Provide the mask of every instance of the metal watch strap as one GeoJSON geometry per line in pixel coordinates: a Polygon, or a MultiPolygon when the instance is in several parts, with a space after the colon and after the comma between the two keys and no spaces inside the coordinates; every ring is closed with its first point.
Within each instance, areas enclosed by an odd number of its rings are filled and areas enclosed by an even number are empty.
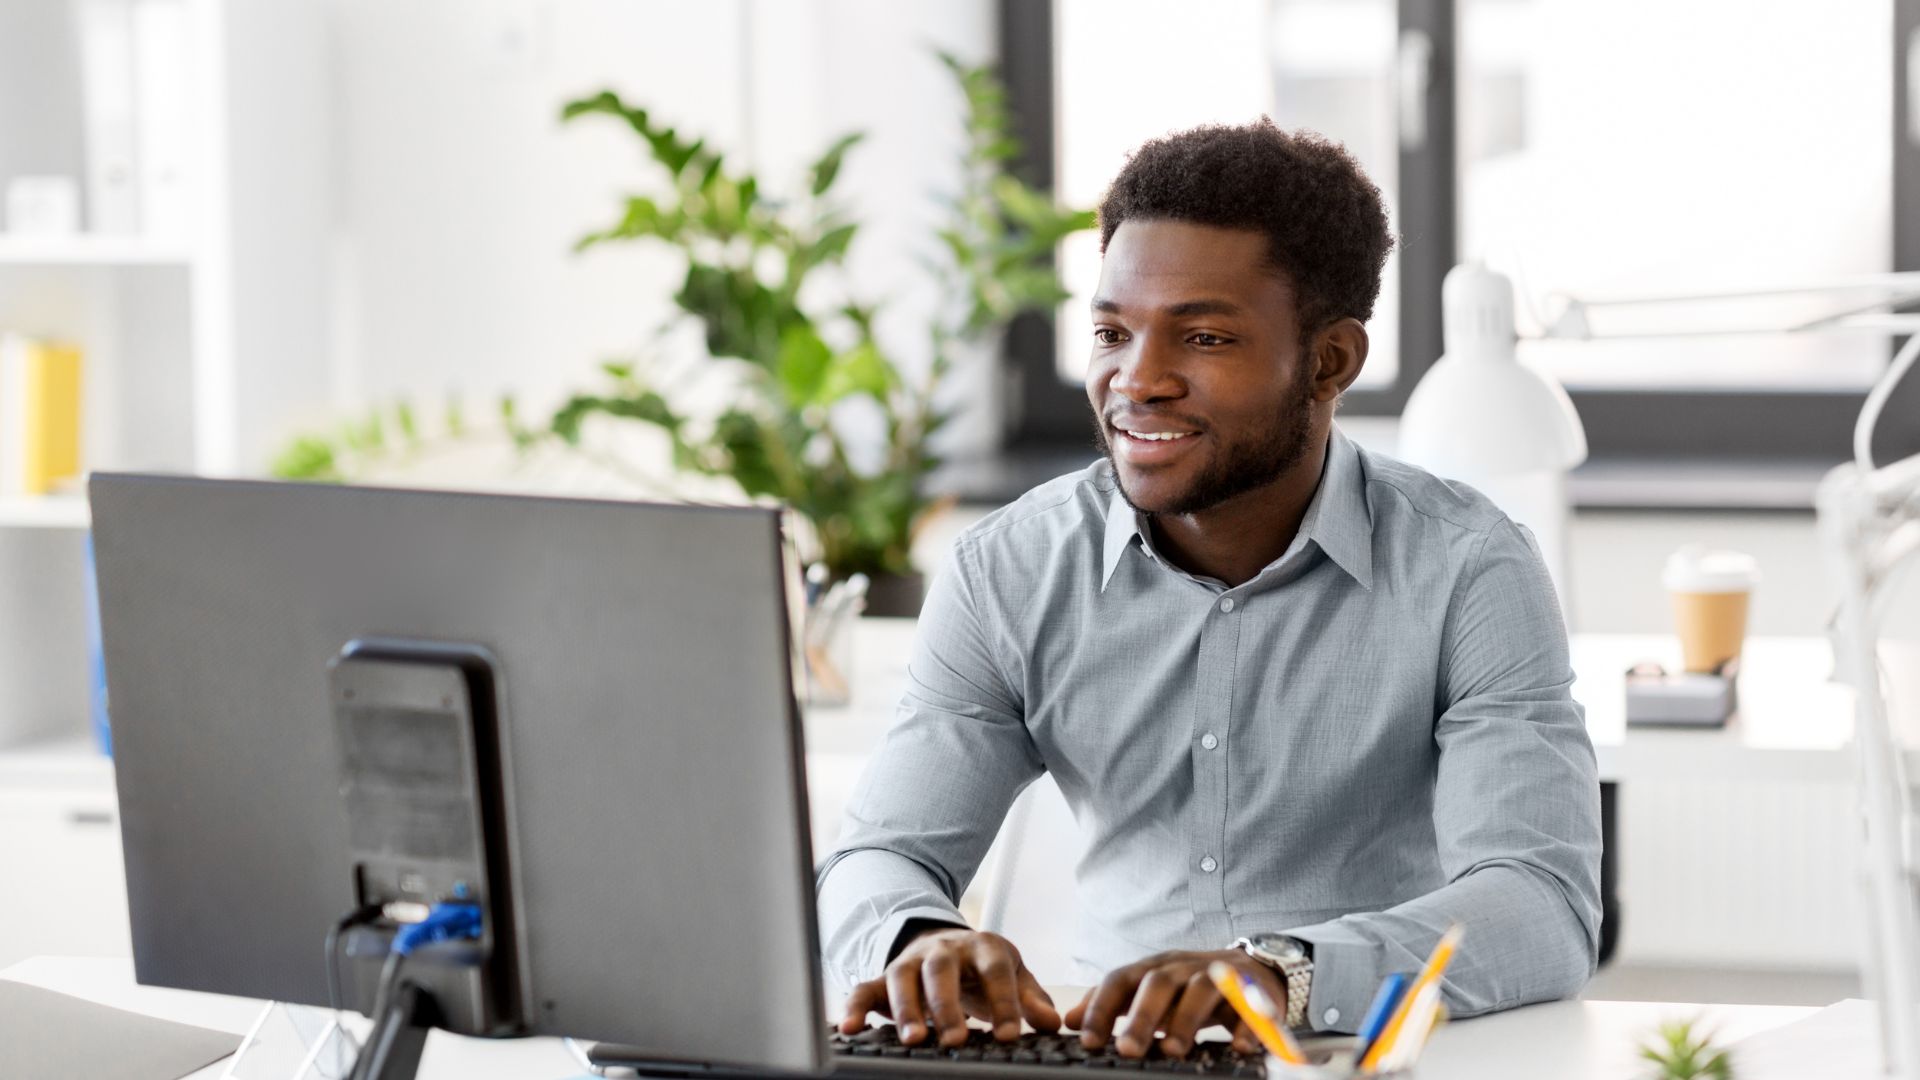
{"type": "Polygon", "coordinates": [[[1233,946],[1257,961],[1281,973],[1286,990],[1285,1020],[1288,1028],[1305,1028],[1314,962],[1306,956],[1282,959],[1257,946],[1251,938],[1243,937],[1234,942],[1233,946]]]}

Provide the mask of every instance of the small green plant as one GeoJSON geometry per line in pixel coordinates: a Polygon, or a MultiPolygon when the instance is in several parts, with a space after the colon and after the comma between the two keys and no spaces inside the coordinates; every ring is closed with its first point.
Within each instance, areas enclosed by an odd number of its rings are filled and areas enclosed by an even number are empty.
{"type": "Polygon", "coordinates": [[[1731,1080],[1734,1074],[1729,1050],[1715,1046],[1712,1032],[1696,1033],[1696,1021],[1670,1021],[1660,1025],[1652,1039],[1640,1047],[1639,1056],[1656,1068],[1649,1076],[1654,1080],[1731,1080]]]}
{"type": "Polygon", "coordinates": [[[423,433],[412,404],[404,400],[368,411],[364,416],[340,422],[332,434],[308,433],[296,437],[281,450],[269,469],[278,478],[339,483],[361,474],[377,464],[406,460],[427,452],[439,444],[463,439],[467,433],[463,410],[457,399],[449,399],[444,411],[441,431],[433,436],[423,433]]]}

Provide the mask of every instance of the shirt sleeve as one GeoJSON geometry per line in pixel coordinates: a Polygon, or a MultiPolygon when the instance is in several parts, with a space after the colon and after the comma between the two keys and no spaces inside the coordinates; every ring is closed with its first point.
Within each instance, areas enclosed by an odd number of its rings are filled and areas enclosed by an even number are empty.
{"type": "Polygon", "coordinates": [[[838,849],[821,864],[816,880],[825,974],[842,990],[882,974],[895,940],[909,920],[922,919],[965,925],[956,905],[991,844],[1012,802],[1043,770],[1024,721],[1024,703],[997,663],[989,614],[978,604],[969,573],[973,550],[963,539],[931,586],[919,620],[905,692],[892,727],[860,779],[849,802],[838,849]]]}
{"type": "Polygon", "coordinates": [[[1504,519],[1483,540],[1478,555],[1455,589],[1443,638],[1433,821],[1446,886],[1383,911],[1356,914],[1286,932],[1313,945],[1314,969],[1308,1009],[1312,1027],[1354,1031],[1382,978],[1392,971],[1417,971],[1450,923],[1464,926],[1464,939],[1442,983],[1449,1013],[1461,1017],[1575,995],[1593,973],[1597,957],[1601,839],[1597,769],[1582,709],[1570,696],[1573,678],[1563,620],[1550,579],[1530,533],[1504,519]]]}

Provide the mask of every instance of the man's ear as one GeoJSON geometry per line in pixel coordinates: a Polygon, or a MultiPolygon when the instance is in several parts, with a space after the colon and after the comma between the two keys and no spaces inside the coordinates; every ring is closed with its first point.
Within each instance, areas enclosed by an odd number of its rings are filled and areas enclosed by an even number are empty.
{"type": "Polygon", "coordinates": [[[1314,401],[1333,402],[1357,379],[1364,366],[1370,347],[1370,340],[1364,324],[1356,319],[1349,317],[1340,319],[1323,328],[1314,335],[1312,346],[1316,368],[1311,384],[1314,401]]]}

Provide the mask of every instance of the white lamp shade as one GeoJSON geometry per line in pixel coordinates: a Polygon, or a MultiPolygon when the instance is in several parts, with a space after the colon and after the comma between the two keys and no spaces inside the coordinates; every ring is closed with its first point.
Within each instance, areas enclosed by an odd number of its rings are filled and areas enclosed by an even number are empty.
{"type": "Polygon", "coordinates": [[[1521,360],[1516,354],[1512,288],[1507,278],[1476,262],[1454,267],[1443,284],[1443,323],[1446,351],[1418,383],[1402,412],[1398,450],[1402,458],[1442,476],[1470,482],[1508,474],[1567,471],[1587,458],[1585,431],[1564,389],[1550,374],[1521,360]]]}
{"type": "Polygon", "coordinates": [[[1402,412],[1398,445],[1399,456],[1438,475],[1466,480],[1513,473],[1568,470],[1584,461],[1589,454],[1584,429],[1566,391],[1550,376],[1518,358],[1501,361],[1448,356],[1437,361],[1416,386],[1402,412]]]}

